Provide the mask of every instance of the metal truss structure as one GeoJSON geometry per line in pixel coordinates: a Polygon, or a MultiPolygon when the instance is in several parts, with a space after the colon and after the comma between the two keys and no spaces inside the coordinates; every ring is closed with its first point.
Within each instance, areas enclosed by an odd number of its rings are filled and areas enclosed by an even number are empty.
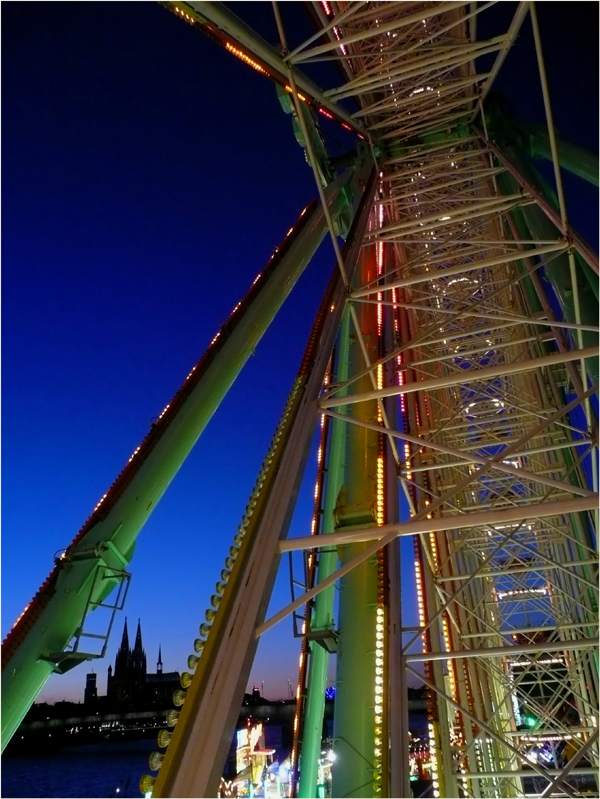
{"type": "Polygon", "coordinates": [[[534,5],[520,2],[508,31],[490,40],[477,39],[477,19],[495,3],[415,2],[311,3],[319,28],[312,38],[292,50],[276,4],[281,49],[271,48],[220,3],[165,3],[166,7],[283,87],[304,143],[322,204],[304,212],[288,244],[238,310],[242,318],[258,306],[264,280],[276,280],[309,225],[314,239],[301,251],[305,261],[328,229],[336,252],[337,267],[320,309],[301,367],[202,625],[177,704],[172,735],[160,735],[165,752],[152,758],[159,776],[141,782],[155,796],[215,796],[259,636],[294,612],[302,617],[303,633],[294,754],[299,796],[315,796],[328,657],[337,651],[334,796],[409,796],[407,678],[412,673],[429,688],[429,734],[433,797],[593,796],[598,789],[598,725],[597,390],[598,386],[597,257],[568,225],[559,164],[569,166],[555,134],[534,5]],[[491,87],[528,14],[532,24],[547,117],[547,139],[556,178],[556,203],[486,103],[491,87]],[[348,175],[334,178],[315,134],[318,112],[354,131],[360,140],[355,165],[348,175]],[[286,539],[297,490],[319,423],[320,442],[313,528],[304,538],[286,539]],[[303,550],[309,578],[304,593],[269,619],[265,617],[279,557],[303,550]],[[402,627],[398,537],[413,537],[419,628],[402,627]],[[344,80],[333,88],[321,90],[300,71],[301,64],[335,62],[344,80]]]}

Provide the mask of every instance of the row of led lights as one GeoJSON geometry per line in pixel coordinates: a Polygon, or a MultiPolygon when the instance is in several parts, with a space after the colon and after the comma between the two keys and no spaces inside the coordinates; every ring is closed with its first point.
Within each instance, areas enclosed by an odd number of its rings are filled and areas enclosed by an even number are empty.
{"type": "MultiPolygon", "coordinates": [[[[433,721],[428,721],[428,731],[431,773],[432,779],[433,795],[436,799],[440,796],[437,753],[436,733],[433,721]]],[[[419,559],[415,558],[414,564],[415,568],[415,572],[419,623],[422,628],[426,627],[425,605],[423,591],[423,585],[421,571],[421,565],[419,559]]],[[[422,649],[426,652],[426,636],[422,634],[422,649]]]]}
{"type": "MultiPolygon", "coordinates": [[[[376,609],[375,640],[375,682],[374,691],[375,695],[374,714],[373,791],[374,797],[382,796],[382,781],[383,723],[384,681],[384,658],[385,614],[382,597],[378,597],[378,603],[376,609]]],[[[377,459],[376,482],[376,519],[378,526],[385,523],[385,474],[383,453],[379,452],[377,459]]],[[[383,334],[382,294],[378,291],[377,320],[377,334],[380,341],[383,334]]],[[[378,277],[383,274],[383,249],[379,241],[376,245],[376,269],[378,277]]],[[[381,364],[377,367],[377,373],[376,383],[378,388],[383,388],[383,368],[381,364]]],[[[382,561],[383,553],[379,552],[378,557],[378,580],[381,587],[383,565],[382,561]]],[[[380,229],[383,224],[384,205],[379,205],[377,223],[380,229]]],[[[383,423],[382,409],[378,405],[378,422],[383,423]]],[[[383,185],[380,183],[380,193],[383,185]]]]}
{"type": "Polygon", "coordinates": [[[383,723],[384,643],[385,612],[382,606],[378,605],[376,609],[375,658],[375,694],[374,717],[374,779],[373,792],[375,797],[382,796],[382,769],[383,723]]]}
{"type": "MultiPolygon", "coordinates": [[[[259,63],[253,59],[243,51],[226,41],[225,46],[228,51],[260,73],[265,75],[271,77],[270,73],[259,63]]],[[[191,24],[195,23],[195,19],[177,6],[174,6],[174,10],[182,19],[191,24]]],[[[334,119],[334,116],[324,108],[318,106],[318,111],[329,119],[334,119]]],[[[346,123],[341,122],[342,126],[346,129],[352,132],[352,128],[346,123]]],[[[307,102],[307,98],[298,92],[298,96],[303,102],[307,102]]],[[[292,93],[292,88],[287,84],[285,90],[292,93]]]]}
{"type": "MultiPolygon", "coordinates": [[[[199,627],[200,637],[194,640],[194,653],[188,657],[187,665],[190,671],[184,671],[180,677],[181,687],[173,693],[173,704],[179,709],[185,702],[188,690],[192,683],[193,674],[199,662],[237,558],[270,466],[275,456],[275,452],[283,434],[284,426],[288,419],[300,381],[296,381],[278,425],[244,514],[235,536],[219,580],[216,584],[215,592],[210,599],[210,606],[205,612],[205,620],[199,627]]],[[[140,792],[145,795],[151,795],[155,782],[155,777],[147,774],[142,776],[139,785],[140,792]]],[[[164,759],[164,753],[155,750],[149,756],[149,768],[155,772],[160,769],[164,759]]],[[[161,729],[158,735],[157,742],[159,747],[163,749],[170,744],[172,733],[167,729],[161,729]]],[[[166,723],[168,727],[174,727],[178,720],[181,711],[173,709],[167,713],[166,723]]]]}
{"type": "MultiPolygon", "coordinates": [[[[110,492],[106,492],[100,499],[95,507],[93,512],[98,510],[110,492]]],[[[222,330],[218,330],[208,346],[211,347],[214,345],[221,335],[222,330]]],[[[169,402],[163,409],[158,417],[158,422],[162,419],[171,406],[169,402]]],[[[134,451],[128,460],[128,463],[131,463],[141,449],[142,445],[139,445],[134,451]]],[[[185,384],[192,376],[197,368],[198,364],[195,364],[186,377],[185,384]]],[[[240,300],[232,310],[230,317],[243,305],[240,300]]],[[[264,272],[259,272],[252,284],[253,287],[262,276],[264,272]]],[[[179,9],[175,6],[175,10],[180,13],[193,22],[193,20],[186,15],[179,9]]],[[[294,229],[294,226],[287,231],[286,238],[290,236],[294,229]]],[[[274,252],[270,259],[271,261],[278,251],[280,247],[276,247],[274,252]]],[[[305,207],[299,216],[305,215],[307,207],[305,207]]]]}

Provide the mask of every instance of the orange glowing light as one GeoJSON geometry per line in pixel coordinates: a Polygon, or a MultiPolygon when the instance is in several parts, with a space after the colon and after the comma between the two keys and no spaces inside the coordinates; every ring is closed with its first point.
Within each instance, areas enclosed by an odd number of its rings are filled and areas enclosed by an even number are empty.
{"type": "Polygon", "coordinates": [[[268,73],[259,63],[255,61],[243,52],[227,42],[225,46],[227,50],[240,59],[262,74],[268,75],[268,73]]]}
{"type": "MultiPolygon", "coordinates": [[[[300,93],[298,92],[297,94],[298,98],[304,102],[306,102],[306,97],[300,93]]],[[[288,93],[293,93],[293,89],[288,85],[287,86],[286,84],[285,89],[288,93]]]]}

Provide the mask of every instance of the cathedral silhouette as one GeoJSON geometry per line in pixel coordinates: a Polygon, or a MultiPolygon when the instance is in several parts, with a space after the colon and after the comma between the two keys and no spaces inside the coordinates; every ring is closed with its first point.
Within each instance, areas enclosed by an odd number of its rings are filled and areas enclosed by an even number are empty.
{"type": "Polygon", "coordinates": [[[147,672],[147,657],[143,647],[141,625],[139,619],[133,648],[130,647],[127,620],[126,618],[120,647],[116,655],[114,670],[109,664],[107,683],[107,697],[97,697],[96,674],[92,673],[87,675],[84,703],[89,704],[99,703],[115,710],[137,710],[166,709],[172,707],[172,693],[180,687],[180,674],[176,672],[163,672],[162,652],[159,648],[156,674],[147,672]]]}

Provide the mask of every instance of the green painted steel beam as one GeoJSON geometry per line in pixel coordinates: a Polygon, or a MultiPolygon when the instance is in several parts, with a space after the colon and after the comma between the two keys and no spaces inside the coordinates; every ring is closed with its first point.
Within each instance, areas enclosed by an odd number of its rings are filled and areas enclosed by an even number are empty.
{"type": "MultiPolygon", "coordinates": [[[[300,755],[300,775],[298,796],[302,799],[310,799],[316,796],[319,766],[318,762],[321,755],[322,736],[329,655],[325,648],[315,641],[311,641],[310,650],[302,743],[300,755]]],[[[325,489],[322,524],[324,530],[334,530],[334,511],[343,480],[345,441],[345,423],[335,418],[331,424],[331,433],[326,455],[327,476],[325,489]]],[[[316,597],[315,605],[310,624],[311,631],[325,631],[334,629],[334,609],[335,587],[331,586],[316,597]]],[[[349,327],[350,323],[349,311],[346,307],[342,321],[338,343],[337,366],[335,380],[340,384],[348,380],[349,327]]],[[[331,551],[320,549],[317,577],[317,583],[329,576],[338,567],[338,550],[332,547],[331,551]]]]}
{"type": "MultiPolygon", "coordinates": [[[[549,147],[549,142],[541,127],[526,125],[511,120],[503,111],[498,100],[486,103],[486,121],[490,138],[511,167],[507,172],[499,174],[496,179],[502,193],[509,194],[520,188],[516,178],[517,174],[554,209],[558,210],[558,201],[555,193],[532,163],[527,153],[532,154],[532,140],[536,142],[537,154],[541,154],[544,146],[549,147]],[[523,131],[535,131],[535,136],[528,134],[528,139],[523,131]]],[[[547,259],[544,271],[559,301],[565,320],[571,323],[577,322],[568,256],[564,253],[547,259]]],[[[598,315],[599,277],[577,251],[575,257],[581,319],[582,324],[597,325],[598,315]]],[[[535,203],[513,211],[512,215],[517,225],[526,226],[529,239],[550,240],[561,236],[559,229],[535,203]]],[[[578,162],[577,152],[582,149],[572,146],[571,150],[563,148],[563,165],[573,171],[575,163],[579,164],[578,168],[590,179],[595,168],[597,177],[597,158],[594,167],[593,158],[582,157],[578,162]]],[[[598,380],[599,358],[590,358],[585,362],[593,382],[598,380]]],[[[598,335],[590,331],[583,331],[583,342],[585,347],[598,346],[598,335]]]]}
{"type": "MultiPolygon", "coordinates": [[[[378,589],[377,555],[373,555],[342,578],[339,584],[339,611],[334,722],[334,749],[336,757],[332,770],[332,791],[334,796],[371,797],[375,795],[374,772],[375,726],[374,720],[375,688],[376,616],[378,589]]],[[[346,425],[344,483],[335,508],[336,531],[354,529],[376,523],[377,462],[379,434],[358,425],[346,425]]],[[[373,331],[377,331],[377,312],[374,306],[362,304],[355,308],[357,322],[363,335],[372,341],[373,331]]],[[[352,331],[348,359],[348,375],[352,376],[364,371],[365,362],[357,335],[352,331]]],[[[358,281],[365,283],[374,272],[375,249],[363,250],[358,281]]],[[[374,401],[350,407],[350,413],[359,417],[362,421],[373,422],[377,421],[377,406],[374,401]]],[[[338,547],[340,561],[344,564],[368,545],[362,543],[338,547]]],[[[365,375],[354,384],[354,390],[372,389],[370,378],[365,375]]]]}
{"type": "MultiPolygon", "coordinates": [[[[593,153],[580,146],[568,141],[557,135],[557,149],[560,166],[595,186],[599,186],[599,161],[597,153],[593,153]]],[[[521,138],[523,146],[532,158],[539,158],[551,161],[552,157],[549,138],[546,126],[513,121],[513,126],[521,138]]]]}
{"type": "MultiPolygon", "coordinates": [[[[544,269],[546,277],[550,282],[560,304],[565,320],[570,323],[576,323],[576,318],[568,257],[566,252],[546,259],[544,269]]],[[[597,326],[598,314],[597,292],[598,288],[598,278],[580,258],[576,257],[581,323],[589,325],[597,326]]],[[[521,216],[529,231],[529,236],[541,240],[550,240],[559,236],[556,228],[543,212],[533,204],[519,208],[516,217],[521,216]]],[[[512,161],[526,177],[534,180],[538,189],[541,182],[534,173],[532,168],[513,146],[507,153],[512,161]]],[[[503,193],[510,193],[519,187],[511,174],[506,173],[497,176],[498,185],[503,193]]],[[[584,347],[598,347],[598,334],[584,330],[582,335],[584,347]]],[[[593,383],[598,380],[598,357],[586,359],[586,364],[593,383]]]]}

